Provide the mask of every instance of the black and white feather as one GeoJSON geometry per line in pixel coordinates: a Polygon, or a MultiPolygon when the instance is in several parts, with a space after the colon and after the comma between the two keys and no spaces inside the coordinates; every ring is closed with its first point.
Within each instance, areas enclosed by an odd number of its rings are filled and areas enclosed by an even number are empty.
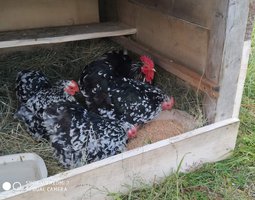
{"type": "MultiPolygon", "coordinates": [[[[170,102],[171,100],[163,91],[156,87],[137,80],[125,78],[106,79],[102,73],[98,72],[98,77],[95,81],[97,82],[96,87],[90,86],[83,82],[80,82],[81,91],[85,97],[89,108],[98,114],[105,117],[126,121],[132,124],[137,125],[145,123],[151,120],[156,116],[162,111],[162,104],[165,102],[170,102]],[[100,101],[99,102],[95,96],[98,96],[100,101]]],[[[92,78],[91,74],[87,74],[87,77],[92,78]]],[[[92,72],[96,74],[96,71],[92,72]]]]}
{"type": "Polygon", "coordinates": [[[126,147],[128,137],[127,130],[134,128],[131,124],[124,122],[101,117],[93,113],[88,111],[79,105],[67,103],[60,103],[60,104],[49,107],[45,110],[43,115],[44,125],[51,136],[51,141],[55,156],[62,165],[67,168],[74,168],[115,155],[124,151],[126,147]]]}
{"type": "Polygon", "coordinates": [[[30,98],[36,94],[36,93],[42,89],[50,88],[51,86],[50,82],[48,79],[42,72],[38,71],[23,70],[19,72],[16,79],[16,88],[15,86],[16,91],[16,95],[19,102],[20,103],[24,103],[30,98]]]}
{"type": "MultiPolygon", "coordinates": [[[[79,80],[79,85],[81,90],[86,98],[88,95],[90,99],[93,99],[93,103],[98,105],[102,104],[106,104],[110,105],[111,103],[108,92],[108,87],[109,81],[116,79],[123,78],[128,78],[138,80],[144,80],[144,76],[141,71],[141,67],[143,66],[143,63],[140,59],[139,61],[133,60],[127,54],[125,51],[112,51],[114,52],[109,52],[105,54],[98,59],[85,66],[79,80]],[[91,88],[91,90],[86,90],[86,88],[91,88]]],[[[90,105],[91,101],[87,101],[87,104],[90,105]]]]}
{"type": "Polygon", "coordinates": [[[72,102],[76,103],[76,102],[75,98],[66,91],[66,88],[70,87],[71,84],[72,88],[74,83],[76,86],[74,84],[74,87],[79,86],[74,81],[66,80],[62,80],[53,85],[51,88],[45,88],[40,90],[35,94],[29,98],[26,102],[21,104],[17,110],[15,114],[15,117],[24,122],[28,130],[28,131],[35,140],[40,140],[43,138],[48,139],[49,137],[48,133],[45,128],[42,124],[43,120],[42,115],[43,115],[43,111],[53,104],[55,103],[66,102],[72,102]]]}
{"type": "Polygon", "coordinates": [[[129,123],[137,125],[143,124],[151,120],[159,114],[162,110],[162,103],[170,101],[170,98],[163,92],[158,88],[136,80],[123,78],[124,79],[118,79],[110,83],[108,90],[111,101],[111,107],[102,105],[97,106],[97,111],[101,116],[108,117],[113,119],[117,119],[129,122],[129,123]]]}

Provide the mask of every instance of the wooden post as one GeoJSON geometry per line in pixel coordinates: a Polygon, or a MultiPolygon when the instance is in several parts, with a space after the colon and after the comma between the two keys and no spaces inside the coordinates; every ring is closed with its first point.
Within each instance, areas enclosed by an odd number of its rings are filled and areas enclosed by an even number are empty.
{"type": "Polygon", "coordinates": [[[249,8],[249,0],[223,0],[219,1],[219,7],[215,13],[215,22],[212,26],[211,38],[209,42],[210,53],[208,55],[208,64],[206,74],[207,78],[219,83],[220,87],[219,96],[217,100],[207,96],[204,101],[206,114],[209,122],[220,121],[234,116],[234,109],[238,85],[239,83],[239,77],[241,66],[242,54],[247,20],[249,8]],[[223,10],[227,8],[227,13],[223,10]],[[216,40],[220,37],[220,41],[216,40]],[[217,30],[212,27],[217,27],[217,30]],[[212,60],[216,59],[216,61],[212,60]]]}

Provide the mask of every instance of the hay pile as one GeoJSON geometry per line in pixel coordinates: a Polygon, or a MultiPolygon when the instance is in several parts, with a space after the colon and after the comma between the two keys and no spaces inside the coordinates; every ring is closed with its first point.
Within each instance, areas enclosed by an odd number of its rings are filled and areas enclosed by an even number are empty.
{"type": "MultiPolygon", "coordinates": [[[[51,80],[53,82],[60,79],[72,79],[77,80],[84,66],[97,58],[101,55],[108,51],[120,49],[120,46],[106,39],[101,39],[97,40],[91,40],[79,42],[72,42],[53,46],[35,47],[20,51],[15,51],[3,54],[0,54],[0,156],[16,153],[32,152],[36,153],[42,157],[46,163],[48,170],[50,176],[65,170],[52,158],[52,151],[48,142],[35,142],[26,131],[24,125],[18,121],[13,119],[13,115],[17,107],[17,103],[14,88],[17,72],[23,69],[40,70],[48,76],[51,80]]],[[[177,86],[177,79],[173,77],[169,77],[166,72],[158,68],[157,67],[156,83],[166,91],[175,97],[176,101],[176,107],[180,109],[185,110],[189,113],[197,116],[202,119],[201,108],[201,100],[200,96],[191,90],[184,87],[177,86]]]]}

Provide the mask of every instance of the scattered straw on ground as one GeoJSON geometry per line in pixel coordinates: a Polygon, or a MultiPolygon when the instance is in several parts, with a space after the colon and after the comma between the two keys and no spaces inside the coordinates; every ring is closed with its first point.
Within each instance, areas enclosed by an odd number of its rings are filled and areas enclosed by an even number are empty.
{"type": "MultiPolygon", "coordinates": [[[[84,66],[97,58],[106,52],[119,49],[120,47],[108,40],[101,39],[99,40],[91,40],[79,42],[72,42],[53,46],[35,47],[31,50],[14,51],[4,54],[0,54],[0,156],[17,153],[32,152],[36,153],[42,157],[46,163],[48,170],[49,176],[65,170],[59,166],[52,156],[52,151],[48,142],[47,141],[38,143],[33,140],[26,131],[24,125],[18,121],[13,119],[13,115],[17,107],[17,103],[14,89],[17,72],[23,69],[40,70],[48,76],[53,82],[60,79],[72,79],[77,80],[84,66]]],[[[172,77],[169,77],[165,71],[157,67],[156,84],[158,85],[164,90],[175,97],[176,101],[176,107],[196,116],[198,119],[201,118],[201,109],[200,98],[201,96],[184,87],[177,86],[176,78],[172,77]]]]}

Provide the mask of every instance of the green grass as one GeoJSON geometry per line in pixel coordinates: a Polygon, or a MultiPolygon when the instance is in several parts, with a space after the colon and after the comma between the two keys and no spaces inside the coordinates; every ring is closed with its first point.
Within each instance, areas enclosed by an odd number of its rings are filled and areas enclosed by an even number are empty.
{"type": "Polygon", "coordinates": [[[206,164],[201,168],[193,172],[185,174],[181,173],[176,173],[168,177],[161,183],[156,183],[152,186],[143,185],[143,189],[139,190],[130,190],[127,195],[113,194],[114,199],[122,199],[131,200],[135,199],[144,200],[156,200],[160,199],[164,200],[187,199],[215,199],[219,200],[223,199],[236,200],[244,200],[255,199],[255,37],[253,37],[252,51],[250,58],[248,70],[240,114],[241,123],[236,148],[233,154],[229,159],[219,162],[211,164],[206,164]]]}

